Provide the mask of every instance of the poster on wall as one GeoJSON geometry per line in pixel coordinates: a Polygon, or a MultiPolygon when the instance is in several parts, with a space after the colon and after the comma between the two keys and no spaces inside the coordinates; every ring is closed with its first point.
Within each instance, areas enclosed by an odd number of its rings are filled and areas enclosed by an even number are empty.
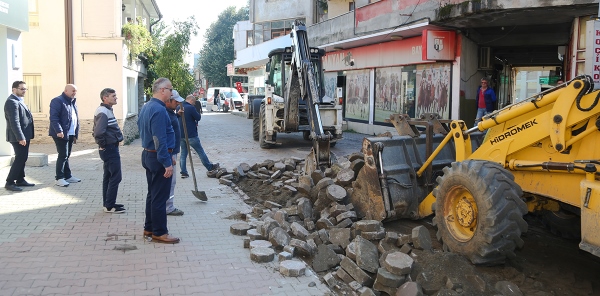
{"type": "Polygon", "coordinates": [[[325,73],[324,74],[324,81],[325,95],[331,98],[337,99],[336,91],[337,81],[337,72],[327,72],[325,73]]]}
{"type": "Polygon", "coordinates": [[[358,70],[354,71],[348,71],[346,75],[346,94],[345,117],[348,119],[369,120],[370,111],[369,96],[370,91],[369,89],[370,81],[369,77],[370,70],[358,70]]]}
{"type": "Polygon", "coordinates": [[[407,114],[414,118],[415,110],[414,105],[415,66],[406,66],[404,67],[398,67],[378,68],[375,72],[375,104],[374,121],[379,122],[384,122],[393,114],[407,114]]]}
{"type": "Polygon", "coordinates": [[[435,113],[440,115],[442,119],[449,119],[450,113],[449,91],[450,79],[450,63],[434,63],[436,64],[418,65],[417,67],[416,80],[417,87],[416,100],[416,108],[415,117],[419,117],[422,113],[435,113]]]}

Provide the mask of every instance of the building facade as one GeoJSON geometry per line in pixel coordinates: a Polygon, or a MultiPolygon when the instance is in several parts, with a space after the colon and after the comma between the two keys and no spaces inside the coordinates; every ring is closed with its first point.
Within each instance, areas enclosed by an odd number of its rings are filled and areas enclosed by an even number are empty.
{"type": "MultiPolygon", "coordinates": [[[[23,67],[22,50],[23,46],[22,42],[24,33],[28,30],[28,7],[26,1],[16,0],[0,0],[0,92],[4,98],[8,97],[12,92],[12,83],[18,80],[22,80],[23,67]]],[[[12,155],[12,146],[3,139],[0,143],[0,156],[8,156],[12,155]]],[[[0,130],[6,131],[6,120],[0,120],[0,130]]],[[[7,157],[7,163],[3,160],[0,166],[6,165],[10,163],[10,157],[7,157]]],[[[0,112],[4,113],[3,107],[0,112]]],[[[4,119],[4,114],[0,117],[4,119]]]]}
{"type": "Polygon", "coordinates": [[[23,35],[23,77],[30,89],[25,99],[35,118],[36,135],[35,142],[52,142],[47,135],[49,107],[51,99],[61,94],[66,84],[75,84],[78,88],[77,101],[81,126],[80,133],[80,141],[93,142],[92,132],[94,111],[101,101],[99,95],[101,90],[108,87],[116,90],[119,100],[114,109],[115,115],[125,134],[125,141],[132,141],[138,133],[136,124],[137,114],[144,101],[143,82],[147,71],[138,56],[131,56],[121,33],[123,25],[129,22],[137,22],[150,29],[152,20],[160,18],[160,12],[154,0],[103,0],[81,1],[46,0],[30,0],[29,15],[30,31],[23,35]]]}
{"type": "MultiPolygon", "coordinates": [[[[368,134],[376,134],[394,129],[384,120],[394,113],[406,113],[417,118],[424,113],[437,113],[447,119],[462,119],[469,125],[473,124],[476,111],[476,91],[482,77],[489,77],[498,96],[498,109],[555,84],[560,79],[567,80],[581,74],[593,74],[586,67],[586,44],[592,39],[588,23],[591,16],[597,16],[598,0],[514,1],[506,0],[472,1],[451,0],[442,2],[436,1],[365,0],[352,3],[340,0],[320,1],[305,0],[304,5],[313,5],[312,15],[297,15],[315,22],[308,27],[309,45],[327,50],[324,59],[327,95],[334,97],[336,88],[341,88],[344,102],[344,117],[350,129],[368,134]]],[[[271,44],[254,42],[244,49],[237,50],[235,66],[255,65],[265,62],[271,44]]],[[[291,18],[290,9],[276,10],[269,7],[272,1],[262,1],[260,11],[268,11],[272,14],[261,19],[264,14],[252,12],[259,1],[250,6],[251,22],[256,23],[291,18]],[[276,11],[287,11],[277,18],[276,11]]],[[[274,1],[279,5],[293,1],[274,1]]],[[[244,38],[240,31],[235,38],[244,38]]]]}

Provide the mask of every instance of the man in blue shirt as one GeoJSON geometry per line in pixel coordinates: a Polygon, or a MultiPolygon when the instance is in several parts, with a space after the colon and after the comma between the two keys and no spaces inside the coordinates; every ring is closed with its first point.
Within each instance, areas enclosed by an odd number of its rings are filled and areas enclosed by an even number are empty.
{"type": "MultiPolygon", "coordinates": [[[[176,163],[177,155],[180,151],[179,143],[181,138],[178,120],[178,114],[174,112],[180,103],[184,102],[184,100],[175,89],[172,92],[171,98],[166,105],[167,109],[174,132],[175,136],[175,146],[172,151],[171,156],[172,154],[173,169],[174,173],[176,170],[176,163]]],[[[166,209],[167,215],[176,216],[180,216],[184,214],[184,212],[174,206],[174,192],[176,184],[176,177],[171,177],[172,181],[170,191],[169,198],[166,203],[166,209]]]]}
{"type": "Polygon", "coordinates": [[[189,152],[186,144],[183,124],[182,120],[186,120],[187,133],[190,147],[195,150],[205,168],[209,171],[219,169],[219,163],[211,163],[206,154],[202,146],[199,138],[197,125],[201,118],[201,115],[196,111],[195,106],[196,97],[188,95],[182,105],[185,114],[179,118],[179,126],[182,135],[180,143],[181,149],[180,161],[181,171],[181,177],[185,178],[189,177],[186,165],[186,161],[189,152]]]}
{"type": "Polygon", "coordinates": [[[58,154],[56,164],[55,186],[67,187],[71,183],[76,183],[81,181],[81,179],[74,177],[71,172],[68,160],[71,154],[73,144],[76,144],[80,127],[79,126],[78,111],[75,98],[77,91],[77,87],[72,84],[68,84],[61,95],[51,100],[50,106],[49,119],[50,123],[49,130],[49,136],[52,136],[56,146],[58,154]]]}
{"type": "Polygon", "coordinates": [[[143,234],[146,237],[151,236],[153,241],[164,243],[177,243],[181,240],[168,234],[167,224],[166,203],[169,197],[173,170],[171,153],[175,145],[175,136],[165,104],[170,100],[173,89],[172,84],[167,78],[158,78],[152,86],[153,98],[145,104],[139,114],[137,122],[143,149],[142,154],[142,165],[145,169],[148,188],[146,200],[146,215],[143,234]]]}

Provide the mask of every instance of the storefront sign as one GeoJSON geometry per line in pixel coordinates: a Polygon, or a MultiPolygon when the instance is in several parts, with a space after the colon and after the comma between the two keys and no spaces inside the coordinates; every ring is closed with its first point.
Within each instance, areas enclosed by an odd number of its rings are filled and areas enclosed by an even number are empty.
{"type": "Polygon", "coordinates": [[[455,59],[455,55],[456,33],[453,31],[441,31],[423,30],[422,39],[422,60],[443,61],[450,61],[455,59]]]}
{"type": "Polygon", "coordinates": [[[586,33],[586,45],[585,74],[593,76],[594,85],[595,90],[596,89],[600,88],[600,21],[591,20],[586,23],[587,32],[586,33]]]}

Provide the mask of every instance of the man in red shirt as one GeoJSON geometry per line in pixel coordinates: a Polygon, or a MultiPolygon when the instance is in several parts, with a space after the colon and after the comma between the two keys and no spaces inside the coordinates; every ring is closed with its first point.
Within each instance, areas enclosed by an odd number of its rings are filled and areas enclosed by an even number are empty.
{"type": "Polygon", "coordinates": [[[488,78],[481,78],[481,85],[478,89],[476,97],[477,109],[477,114],[475,120],[475,127],[481,121],[483,116],[495,110],[496,101],[497,101],[496,95],[493,89],[489,86],[489,82],[488,78]]]}

